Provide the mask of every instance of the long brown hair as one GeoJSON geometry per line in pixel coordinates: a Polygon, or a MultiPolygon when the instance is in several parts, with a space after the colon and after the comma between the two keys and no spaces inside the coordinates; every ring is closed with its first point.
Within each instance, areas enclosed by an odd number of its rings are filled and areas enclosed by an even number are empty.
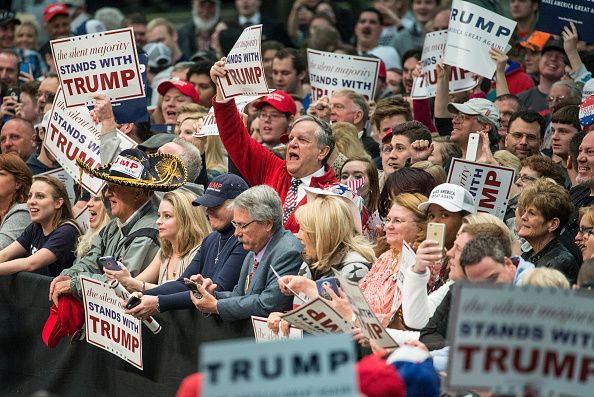
{"type": "Polygon", "coordinates": [[[33,182],[43,182],[50,186],[52,190],[52,196],[54,200],[62,199],[63,203],[53,216],[52,223],[54,229],[65,223],[69,223],[76,227],[80,234],[80,228],[74,219],[71,205],[65,185],[55,177],[41,175],[33,177],[33,182]]]}
{"type": "Polygon", "coordinates": [[[29,168],[23,160],[15,153],[7,153],[3,154],[0,154],[0,170],[3,170],[13,175],[16,181],[20,186],[15,190],[12,201],[9,207],[16,203],[25,203],[27,199],[32,182],[32,174],[29,168]]]}

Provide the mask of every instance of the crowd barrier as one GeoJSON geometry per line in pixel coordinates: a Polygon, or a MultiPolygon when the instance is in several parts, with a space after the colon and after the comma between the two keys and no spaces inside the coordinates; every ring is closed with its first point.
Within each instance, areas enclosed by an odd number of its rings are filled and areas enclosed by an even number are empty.
{"type": "Polygon", "coordinates": [[[155,317],[162,326],[162,331],[155,336],[143,325],[143,356],[144,370],[140,371],[117,357],[84,341],[71,344],[69,337],[64,338],[55,349],[50,349],[42,342],[41,333],[49,312],[48,292],[51,278],[30,273],[21,273],[0,278],[0,396],[29,396],[41,389],[57,396],[173,396],[183,378],[197,370],[199,345],[204,342],[219,340],[253,337],[253,331],[250,321],[224,322],[217,316],[204,317],[197,311],[185,310],[160,314],[155,317]]]}

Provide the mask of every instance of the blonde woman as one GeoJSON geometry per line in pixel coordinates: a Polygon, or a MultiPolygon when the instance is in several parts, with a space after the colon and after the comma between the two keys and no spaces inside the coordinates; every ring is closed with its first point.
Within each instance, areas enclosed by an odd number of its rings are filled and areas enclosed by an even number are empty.
{"type": "Polygon", "coordinates": [[[332,124],[332,130],[335,137],[336,149],[347,158],[358,157],[365,157],[370,158],[363,145],[358,137],[358,132],[356,128],[353,124],[345,122],[336,122],[332,124]]]}
{"type": "Polygon", "coordinates": [[[522,285],[533,285],[543,287],[548,287],[562,289],[570,289],[570,284],[566,277],[559,271],[555,269],[549,268],[537,268],[533,269],[524,276],[522,280],[522,285]]]}
{"type": "Polygon", "coordinates": [[[180,109],[180,113],[177,120],[176,134],[185,140],[193,144],[199,149],[200,153],[203,157],[203,166],[205,165],[209,182],[217,176],[227,173],[227,167],[224,147],[220,138],[218,135],[212,135],[199,137],[195,137],[194,134],[200,131],[207,113],[206,108],[196,104],[186,104],[180,109]]]}
{"type": "Polygon", "coordinates": [[[153,260],[144,271],[134,278],[124,265],[120,264],[122,270],[118,271],[103,269],[108,279],[117,279],[129,292],[142,291],[160,285],[168,281],[175,280],[180,276],[192,260],[201,244],[204,237],[212,231],[202,208],[191,206],[195,196],[187,191],[176,190],[165,194],[159,206],[157,224],[161,248],[153,260]]]}
{"type": "MultiPolygon", "coordinates": [[[[336,270],[349,280],[357,282],[368,272],[375,259],[373,248],[369,242],[356,231],[352,208],[345,198],[328,195],[320,195],[315,200],[311,201],[297,209],[295,215],[300,227],[297,237],[303,244],[305,261],[302,265],[297,276],[285,276],[279,284],[283,293],[290,295],[291,291],[284,286],[287,286],[304,297],[318,294],[315,280],[334,275],[332,269],[336,270]]],[[[268,317],[268,325],[273,331],[278,332],[281,313],[275,312],[268,317]]]]}
{"type": "Polygon", "coordinates": [[[89,212],[89,227],[85,233],[80,238],[76,250],[76,259],[79,260],[87,254],[91,247],[93,240],[110,220],[110,218],[106,210],[101,196],[92,196],[90,200],[88,201],[86,206],[89,212]]]}

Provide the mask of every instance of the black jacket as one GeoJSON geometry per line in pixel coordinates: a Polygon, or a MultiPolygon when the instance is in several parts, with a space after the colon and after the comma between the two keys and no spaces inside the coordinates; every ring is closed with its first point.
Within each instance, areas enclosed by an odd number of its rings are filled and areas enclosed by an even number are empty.
{"type": "Polygon", "coordinates": [[[549,242],[542,250],[535,254],[533,249],[523,254],[522,253],[522,258],[527,261],[533,263],[537,267],[548,267],[558,270],[564,274],[570,282],[572,284],[576,282],[577,276],[580,266],[580,264],[567,248],[562,244],[558,238],[556,238],[549,242]]]}

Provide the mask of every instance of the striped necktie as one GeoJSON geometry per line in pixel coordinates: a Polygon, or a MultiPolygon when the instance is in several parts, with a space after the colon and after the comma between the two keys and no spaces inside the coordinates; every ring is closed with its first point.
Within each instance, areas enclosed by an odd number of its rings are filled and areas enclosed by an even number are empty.
{"type": "Polygon", "coordinates": [[[254,259],[251,271],[249,273],[246,279],[244,290],[244,295],[247,295],[248,290],[255,272],[256,271],[259,264],[259,261],[254,258],[254,259]]]}
{"type": "Polygon", "coordinates": [[[283,224],[285,224],[297,205],[297,193],[299,185],[303,182],[299,179],[293,178],[292,177],[291,186],[287,194],[283,208],[283,224]]]}

